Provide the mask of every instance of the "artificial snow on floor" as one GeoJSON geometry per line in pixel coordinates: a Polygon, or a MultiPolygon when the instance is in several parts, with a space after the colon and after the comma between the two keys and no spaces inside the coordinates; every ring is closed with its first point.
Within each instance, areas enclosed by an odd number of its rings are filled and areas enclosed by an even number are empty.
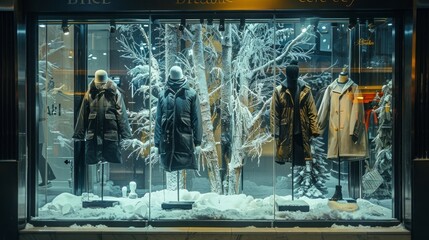
{"type": "Polygon", "coordinates": [[[382,220],[392,219],[392,211],[382,206],[376,205],[364,199],[357,199],[358,210],[351,212],[336,210],[329,208],[327,199],[311,199],[304,197],[299,199],[306,201],[310,207],[310,212],[294,212],[288,211],[280,212],[275,209],[275,200],[291,200],[291,196],[271,196],[263,198],[255,198],[249,195],[242,194],[236,195],[221,195],[214,193],[202,193],[194,191],[180,190],[180,201],[194,201],[192,210],[163,210],[161,206],[163,202],[177,200],[177,191],[159,190],[135,199],[116,197],[104,197],[104,200],[114,200],[119,202],[117,206],[106,208],[82,208],[82,201],[100,200],[99,196],[92,194],[85,194],[78,196],[68,193],[61,193],[50,202],[39,208],[39,216],[35,219],[47,219],[106,220],[120,220],[157,219],[174,219],[189,220],[193,219],[206,220],[274,220],[298,220],[382,220]]]}

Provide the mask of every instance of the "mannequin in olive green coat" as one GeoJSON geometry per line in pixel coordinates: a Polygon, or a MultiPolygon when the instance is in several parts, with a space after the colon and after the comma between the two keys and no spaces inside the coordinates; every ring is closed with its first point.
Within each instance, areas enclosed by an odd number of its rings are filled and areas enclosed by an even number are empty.
{"type": "Polygon", "coordinates": [[[317,111],[310,87],[303,81],[298,79],[298,74],[299,70],[297,62],[293,61],[286,69],[286,77],[288,78],[275,88],[272,98],[270,116],[271,114],[271,128],[274,132],[274,136],[276,140],[276,156],[275,161],[281,164],[287,162],[291,162],[295,165],[305,165],[305,161],[312,160],[310,143],[311,137],[315,137],[319,135],[319,129],[317,123],[317,111]]]}

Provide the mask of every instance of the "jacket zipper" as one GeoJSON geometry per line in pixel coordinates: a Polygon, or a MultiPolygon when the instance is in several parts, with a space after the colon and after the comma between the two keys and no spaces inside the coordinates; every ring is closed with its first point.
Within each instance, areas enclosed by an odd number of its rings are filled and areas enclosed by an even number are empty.
{"type": "Polygon", "coordinates": [[[173,121],[172,136],[172,142],[173,146],[172,147],[172,153],[170,157],[169,168],[170,172],[171,171],[173,158],[175,150],[175,144],[174,139],[175,131],[176,113],[176,101],[175,103],[177,93],[182,89],[180,89],[176,92],[175,92],[173,100],[173,121]]]}

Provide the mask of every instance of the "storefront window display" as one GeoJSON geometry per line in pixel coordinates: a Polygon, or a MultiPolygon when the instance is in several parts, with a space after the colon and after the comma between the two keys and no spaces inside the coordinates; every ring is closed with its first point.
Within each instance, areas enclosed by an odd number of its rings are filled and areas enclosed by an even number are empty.
{"type": "Polygon", "coordinates": [[[137,21],[113,19],[108,21],[78,22],[59,20],[39,21],[36,108],[37,125],[39,134],[37,163],[38,167],[35,220],[101,219],[106,220],[306,220],[313,221],[336,220],[393,220],[393,159],[392,145],[394,97],[392,93],[394,57],[393,25],[391,18],[283,18],[275,17],[256,19],[204,19],[200,19],[173,19],[153,18],[137,21]]]}

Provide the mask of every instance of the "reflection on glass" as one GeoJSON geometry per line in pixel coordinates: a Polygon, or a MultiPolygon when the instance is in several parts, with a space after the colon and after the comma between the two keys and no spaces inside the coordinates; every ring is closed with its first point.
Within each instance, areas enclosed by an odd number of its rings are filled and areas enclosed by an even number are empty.
{"type": "MultiPolygon", "coordinates": [[[[54,198],[60,193],[64,193],[68,194],[73,193],[73,176],[72,172],[73,158],[73,143],[69,136],[72,131],[74,111],[73,92],[74,84],[73,77],[74,61],[68,57],[73,55],[74,48],[73,39],[73,34],[64,35],[60,24],[43,24],[39,26],[38,46],[39,46],[37,67],[36,94],[36,123],[38,135],[35,148],[37,154],[36,159],[37,174],[36,175],[36,202],[39,216],[49,216],[51,212],[46,208],[54,198]]],[[[69,26],[70,30],[73,30],[73,26],[69,26]]]]}
{"type": "Polygon", "coordinates": [[[56,191],[46,187],[40,200],[39,217],[65,219],[108,218],[113,220],[150,219],[288,220],[292,219],[307,220],[392,219],[392,209],[392,110],[393,48],[392,27],[387,25],[388,19],[359,19],[351,26],[348,19],[304,19],[228,20],[203,23],[199,20],[165,20],[115,25],[116,31],[111,31],[111,23],[78,25],[87,28],[87,45],[77,47],[88,50],[84,56],[75,54],[72,25],[69,36],[64,36],[61,24],[40,27],[39,48],[39,107],[49,127],[41,148],[56,177],[53,185],[70,182],[74,187],[74,174],[84,179],[83,194],[78,193],[66,184],[56,191]],[[121,94],[132,131],[132,139],[121,139],[122,163],[85,165],[84,169],[77,169],[73,163],[86,161],[85,149],[73,149],[75,143],[71,139],[78,112],[76,106],[88,88],[76,90],[74,61],[86,61],[87,69],[78,69],[87,75],[78,85],[88,87],[98,69],[104,69],[121,94]],[[119,206],[89,209],[82,205],[82,201],[96,201],[102,199],[117,201],[119,206]],[[302,202],[310,212],[284,211],[302,202]],[[296,76],[292,78],[290,67],[296,61],[296,76]],[[294,89],[288,79],[298,83],[294,89]],[[297,155],[299,146],[304,149],[297,155]]]}

